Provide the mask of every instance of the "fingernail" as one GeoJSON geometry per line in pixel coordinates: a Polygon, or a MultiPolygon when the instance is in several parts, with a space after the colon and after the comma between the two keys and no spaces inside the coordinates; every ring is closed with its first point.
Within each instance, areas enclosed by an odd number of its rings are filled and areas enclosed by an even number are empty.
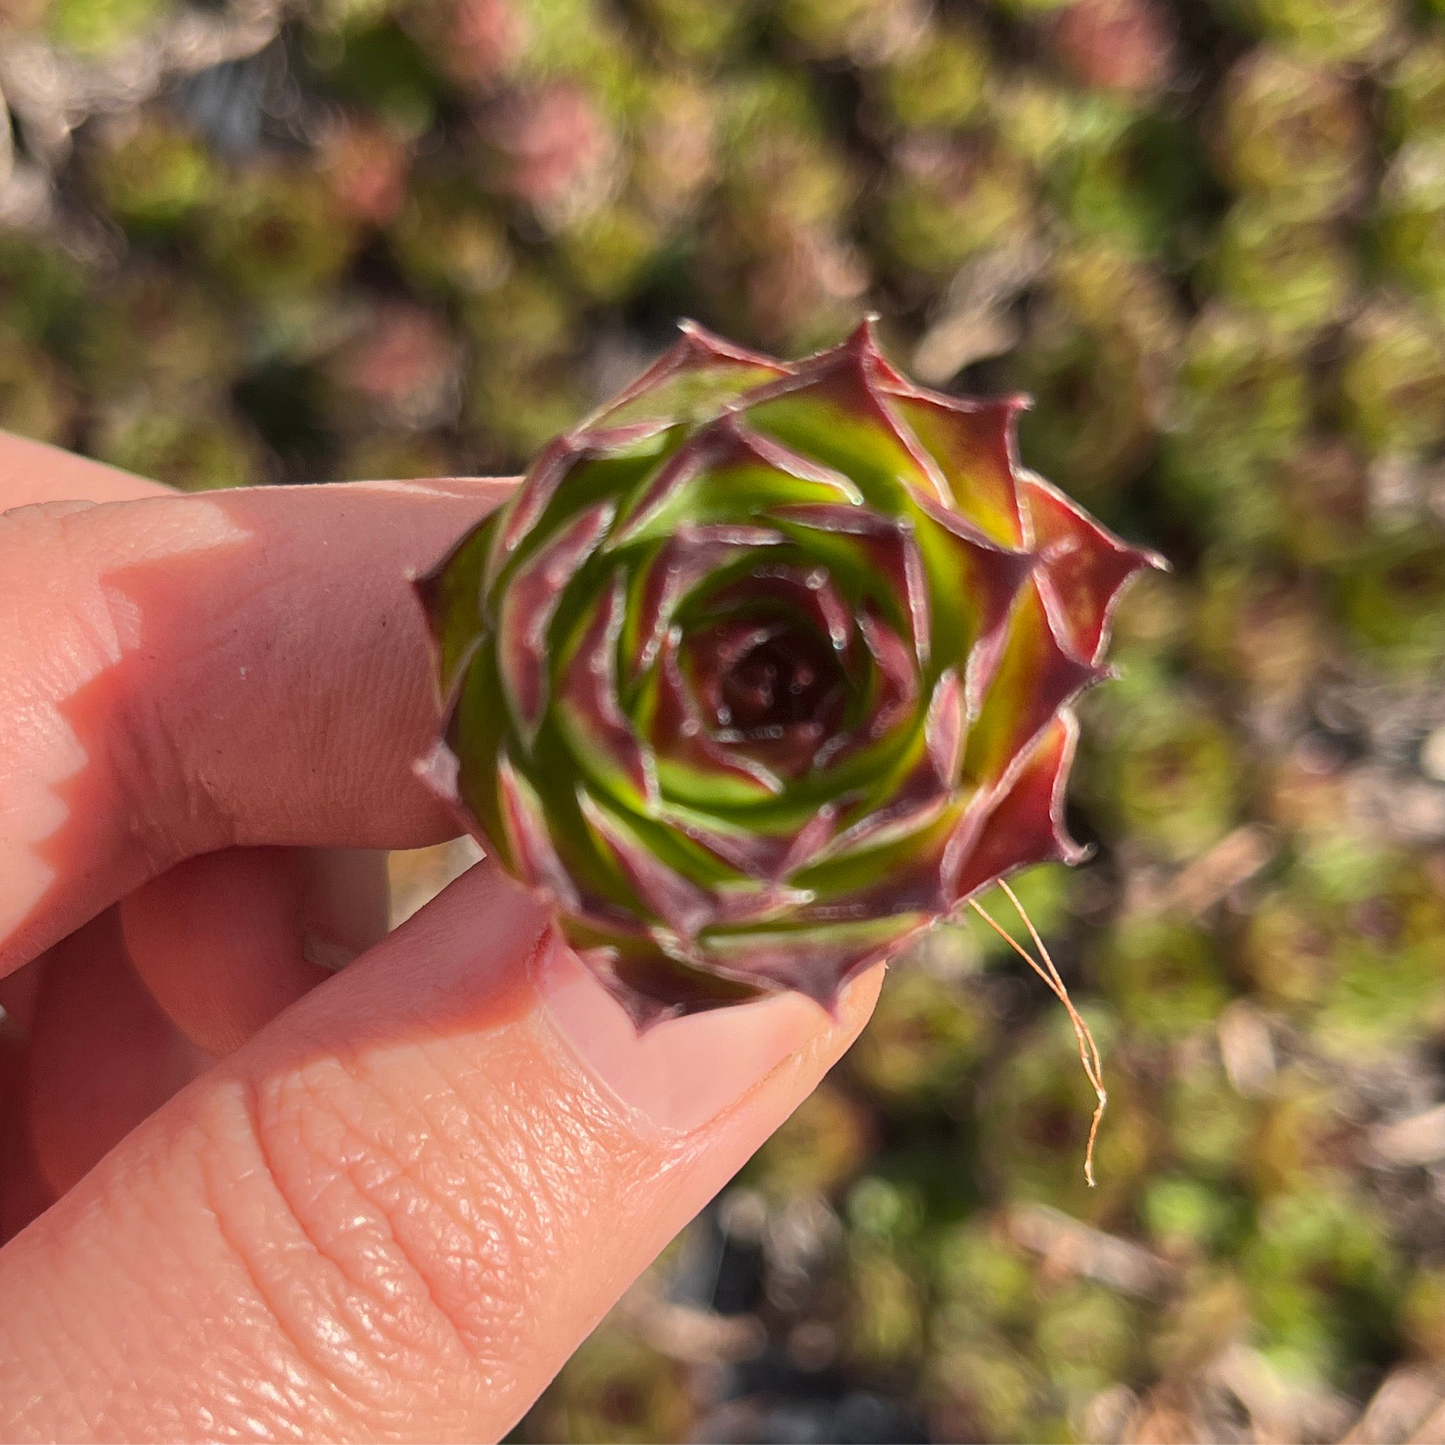
{"type": "Polygon", "coordinates": [[[305,923],[301,951],[308,962],[333,972],[339,971],[386,935],[389,921],[389,891],[386,855],[371,850],[315,849],[305,856],[306,871],[299,911],[305,923]]]}
{"type": "Polygon", "coordinates": [[[99,504],[90,500],[57,499],[20,505],[0,511],[0,519],[19,519],[36,516],[58,519],[94,508],[99,504]]]}
{"type": "Polygon", "coordinates": [[[313,931],[306,931],[302,941],[302,956],[307,962],[332,972],[339,972],[359,956],[360,950],[347,943],[325,938],[313,931]]]}
{"type": "Polygon", "coordinates": [[[708,1123],[820,1036],[840,1027],[817,1003],[795,992],[662,1023],[639,1035],[625,1011],[568,947],[555,941],[544,947],[534,965],[535,980],[551,1021],[572,1054],[621,1103],[659,1129],[670,1132],[688,1132],[708,1123]]]}

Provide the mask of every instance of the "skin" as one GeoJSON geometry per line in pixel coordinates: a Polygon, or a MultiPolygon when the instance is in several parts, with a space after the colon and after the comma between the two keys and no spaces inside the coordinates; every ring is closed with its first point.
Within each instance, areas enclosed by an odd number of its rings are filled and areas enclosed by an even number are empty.
{"type": "Polygon", "coordinates": [[[484,861],[389,935],[382,850],[438,843],[457,829],[411,771],[438,725],[424,630],[405,581],[507,494],[508,482],[385,483],[184,496],[38,444],[0,436],[0,1110],[0,1439],[490,1439],[504,1435],[623,1290],[802,1100],[853,1040],[873,1006],[881,969],[854,982],[832,1017],[795,995],[660,1026],[639,1040],[608,996],[554,938],[541,905],[484,861]]]}

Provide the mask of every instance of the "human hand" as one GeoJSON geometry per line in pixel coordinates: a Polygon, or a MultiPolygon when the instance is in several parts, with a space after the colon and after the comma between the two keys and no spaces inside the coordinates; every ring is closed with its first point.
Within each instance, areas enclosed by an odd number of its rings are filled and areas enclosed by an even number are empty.
{"type": "Polygon", "coordinates": [[[485,862],[389,936],[379,849],[438,843],[456,828],[410,771],[438,727],[424,629],[405,580],[507,493],[502,482],[381,483],[182,496],[36,444],[0,437],[0,510],[0,522],[0,1233],[0,1437],[8,1439],[490,1439],[504,1434],[627,1285],[817,1083],[867,1019],[881,969],[853,983],[835,1020],[798,995],[673,1022],[637,1039],[620,1008],[551,934],[538,902],[485,862]],[[339,977],[323,966],[359,954],[339,977]]]}

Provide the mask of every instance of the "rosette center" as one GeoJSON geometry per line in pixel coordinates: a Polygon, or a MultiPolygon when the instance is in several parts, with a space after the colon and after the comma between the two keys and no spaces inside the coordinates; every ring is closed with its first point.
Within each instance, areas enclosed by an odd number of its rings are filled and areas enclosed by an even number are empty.
{"type": "Polygon", "coordinates": [[[719,651],[716,689],[707,699],[713,722],[720,728],[737,730],[747,736],[768,736],[798,725],[810,725],[825,735],[841,722],[845,681],[833,647],[813,630],[798,624],[775,623],[739,628],[737,637],[723,641],[719,651]]]}
{"type": "Polygon", "coordinates": [[[821,747],[845,726],[850,688],[839,654],[830,639],[807,621],[792,615],[724,617],[687,634],[681,649],[702,722],[720,746],[753,760],[781,777],[800,777],[813,766],[821,747]]]}

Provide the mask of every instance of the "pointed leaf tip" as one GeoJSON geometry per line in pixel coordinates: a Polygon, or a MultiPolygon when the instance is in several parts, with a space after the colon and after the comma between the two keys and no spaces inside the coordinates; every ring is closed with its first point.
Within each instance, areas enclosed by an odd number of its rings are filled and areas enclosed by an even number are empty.
{"type": "Polygon", "coordinates": [[[1096,664],[1106,651],[1113,612],[1131,578],[1146,567],[1168,567],[1161,555],[1124,542],[1053,485],[1031,473],[1025,474],[1019,493],[1043,556],[1039,579],[1040,590],[1061,641],[1080,660],[1096,664]]]}
{"type": "Polygon", "coordinates": [[[1070,837],[1065,824],[1066,787],[1078,741],[1078,721],[1071,709],[1063,709],[1038,739],[1012,781],[983,800],[986,816],[974,835],[971,847],[959,862],[958,874],[952,885],[955,902],[960,903],[1005,876],[1025,866],[1051,861],[1078,863],[1088,852],[1070,837]]]}
{"type": "Polygon", "coordinates": [[[686,348],[685,357],[697,359],[702,364],[712,361],[724,361],[784,372],[790,369],[788,363],[755,350],[730,341],[690,318],[685,318],[677,324],[682,339],[661,359],[666,360],[686,348]]]}
{"type": "MultiPolygon", "coordinates": [[[[890,362],[882,348],[878,334],[880,315],[875,312],[866,312],[842,343],[832,349],[835,354],[856,356],[870,382],[886,390],[912,385],[890,362]]],[[[825,350],[799,364],[806,365],[830,354],[825,350]]]]}

